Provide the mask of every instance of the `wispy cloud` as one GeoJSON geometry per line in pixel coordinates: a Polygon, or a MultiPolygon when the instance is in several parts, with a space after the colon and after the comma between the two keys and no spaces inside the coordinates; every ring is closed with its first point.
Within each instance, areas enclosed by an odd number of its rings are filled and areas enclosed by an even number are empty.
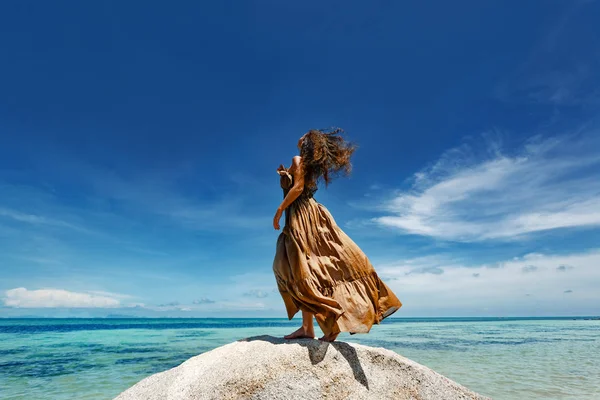
{"type": "Polygon", "coordinates": [[[30,256],[13,256],[13,258],[31,263],[46,265],[61,265],[64,264],[60,261],[55,259],[49,258],[30,256]]]}
{"type": "Polygon", "coordinates": [[[159,304],[158,307],[176,307],[180,305],[180,303],[176,301],[172,301],[164,304],[159,304]]]}
{"type": "Polygon", "coordinates": [[[584,29],[578,29],[576,25],[580,19],[575,17],[592,11],[586,7],[592,2],[586,1],[572,1],[566,8],[555,22],[554,26],[541,36],[526,60],[517,66],[515,70],[503,81],[498,84],[494,91],[495,97],[502,101],[515,104],[546,105],[551,107],[600,105],[600,91],[598,87],[600,62],[597,57],[588,56],[595,53],[596,45],[595,40],[589,40],[590,34],[584,29]]]}
{"type": "Polygon", "coordinates": [[[134,296],[126,294],[111,292],[106,291],[90,290],[90,291],[85,292],[90,294],[99,296],[103,296],[120,300],[129,300],[134,298],[134,296]]]}
{"type": "Polygon", "coordinates": [[[244,202],[248,199],[242,194],[233,195],[223,190],[219,191],[214,188],[202,192],[205,197],[185,193],[175,184],[173,177],[151,176],[123,176],[90,166],[85,166],[86,178],[90,189],[101,199],[108,199],[118,202],[126,207],[129,212],[133,210],[167,218],[180,226],[194,230],[211,231],[231,231],[231,229],[249,229],[258,227],[270,218],[266,216],[257,216],[252,214],[244,202]]]}
{"type": "Polygon", "coordinates": [[[449,254],[404,260],[377,267],[377,271],[382,278],[396,293],[404,304],[403,311],[409,315],[422,315],[430,310],[439,315],[445,308],[468,314],[493,314],[534,315],[542,310],[553,315],[564,313],[582,312],[586,310],[595,314],[600,312],[600,293],[597,289],[600,285],[600,249],[588,252],[562,255],[532,253],[525,256],[490,264],[467,265],[462,263],[449,254]],[[564,293],[571,293],[570,303],[562,303],[557,299],[564,293]],[[571,265],[575,267],[566,273],[557,268],[562,265],[571,265]],[[414,270],[433,271],[440,269],[442,273],[431,272],[415,274],[414,270]],[[524,301],[523,297],[530,297],[531,300],[524,301]]]}
{"type": "Polygon", "coordinates": [[[5,291],[5,296],[3,300],[5,306],[19,308],[109,308],[122,307],[121,301],[113,296],[90,293],[73,292],[59,289],[49,289],[29,290],[25,288],[16,288],[5,291]]]}
{"type": "Polygon", "coordinates": [[[567,70],[550,70],[546,72],[539,72],[533,76],[526,75],[511,81],[505,82],[496,88],[495,94],[498,99],[508,102],[515,103],[545,104],[555,106],[574,106],[600,104],[600,91],[592,83],[599,78],[595,68],[587,64],[579,64],[567,70]]]}
{"type": "Polygon", "coordinates": [[[206,304],[211,304],[215,303],[215,301],[205,297],[203,297],[193,301],[194,306],[195,305],[206,304]]]}
{"type": "Polygon", "coordinates": [[[83,227],[75,225],[65,221],[40,215],[30,213],[26,213],[11,209],[3,208],[0,207],[0,217],[8,218],[18,222],[35,225],[41,225],[52,226],[62,228],[66,228],[81,232],[91,233],[91,231],[83,227]]]}
{"type": "Polygon", "coordinates": [[[7,218],[24,223],[86,231],[89,222],[105,228],[107,219],[113,224],[125,224],[131,226],[149,218],[160,219],[177,228],[185,228],[190,230],[229,233],[242,229],[268,228],[271,215],[257,215],[256,198],[261,194],[254,183],[248,187],[243,185],[242,180],[224,180],[222,185],[205,182],[197,184],[203,186],[201,190],[189,183],[190,165],[175,167],[169,170],[164,169],[144,172],[113,171],[81,159],[55,146],[38,167],[50,176],[68,176],[73,186],[77,186],[81,201],[74,203],[59,190],[3,183],[0,175],[0,189],[7,191],[11,196],[0,198],[0,218],[7,218]]]}
{"type": "Polygon", "coordinates": [[[466,145],[449,151],[433,165],[415,175],[410,189],[394,193],[391,198],[380,204],[379,209],[390,214],[372,220],[379,225],[398,229],[406,233],[429,236],[441,239],[460,241],[475,241],[491,239],[508,239],[535,232],[561,228],[595,226],[600,224],[600,141],[593,133],[586,135],[573,135],[546,139],[534,138],[513,154],[503,154],[500,144],[492,143],[484,157],[477,156],[474,147],[466,145]]]}
{"type": "Polygon", "coordinates": [[[190,304],[181,304],[177,302],[171,302],[154,306],[149,305],[143,307],[144,310],[165,313],[166,316],[171,312],[175,311],[198,312],[202,313],[207,312],[213,313],[223,311],[231,312],[248,310],[253,311],[264,310],[268,307],[265,303],[261,302],[228,301],[216,301],[211,300],[203,302],[194,301],[190,304]]]}
{"type": "Polygon", "coordinates": [[[268,297],[268,292],[266,291],[255,289],[244,293],[244,296],[248,297],[263,298],[268,297]]]}

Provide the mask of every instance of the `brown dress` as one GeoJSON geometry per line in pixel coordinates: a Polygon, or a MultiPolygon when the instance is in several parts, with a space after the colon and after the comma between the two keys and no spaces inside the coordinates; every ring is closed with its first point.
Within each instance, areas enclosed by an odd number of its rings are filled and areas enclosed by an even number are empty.
{"type": "MultiPolygon", "coordinates": [[[[306,191],[285,210],[285,226],[278,238],[273,268],[279,291],[283,299],[289,320],[300,310],[313,313],[323,333],[327,335],[340,332],[365,333],[369,332],[372,326],[398,310],[402,304],[386,284],[381,281],[367,257],[361,250],[337,225],[327,209],[313,199],[312,195],[306,191]]],[[[282,170],[280,180],[285,196],[293,184],[293,176],[282,170]]]]}

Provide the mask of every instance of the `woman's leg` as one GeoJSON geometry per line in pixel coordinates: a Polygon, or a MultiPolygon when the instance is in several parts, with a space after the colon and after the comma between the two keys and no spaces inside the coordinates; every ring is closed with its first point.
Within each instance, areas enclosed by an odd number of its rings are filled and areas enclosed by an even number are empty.
{"type": "Polygon", "coordinates": [[[315,335],[314,334],[313,318],[313,314],[302,310],[302,325],[299,329],[283,338],[288,339],[309,338],[314,339],[315,335]]]}

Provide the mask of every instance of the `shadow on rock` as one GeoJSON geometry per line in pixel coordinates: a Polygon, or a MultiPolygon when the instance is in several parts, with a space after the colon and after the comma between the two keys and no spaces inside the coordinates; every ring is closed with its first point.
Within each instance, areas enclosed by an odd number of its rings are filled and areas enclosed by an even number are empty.
{"type": "Polygon", "coordinates": [[[239,340],[240,342],[263,341],[276,345],[287,344],[298,344],[307,348],[310,361],[314,365],[318,364],[324,359],[330,345],[339,352],[348,362],[352,370],[356,380],[368,389],[368,381],[355,349],[347,343],[343,342],[325,342],[314,339],[295,339],[289,340],[266,335],[262,335],[239,340]]]}

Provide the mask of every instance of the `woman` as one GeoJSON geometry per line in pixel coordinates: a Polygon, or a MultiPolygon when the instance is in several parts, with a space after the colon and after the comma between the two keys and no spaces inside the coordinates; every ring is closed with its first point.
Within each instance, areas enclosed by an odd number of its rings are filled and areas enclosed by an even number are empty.
{"type": "Polygon", "coordinates": [[[332,216],[324,206],[316,202],[313,197],[319,183],[324,182],[326,187],[335,175],[342,172],[349,173],[351,168],[350,158],[356,148],[340,136],[342,130],[336,129],[330,131],[312,130],[301,137],[298,143],[300,155],[293,158],[291,167],[286,170],[282,164],[277,170],[284,193],[284,199],[274,216],[273,225],[277,231],[280,227],[279,222],[285,209],[285,226],[278,239],[273,267],[279,291],[283,299],[290,320],[301,309],[303,322],[300,328],[284,338],[314,338],[313,315],[325,335],[320,339],[330,342],[335,340],[340,332],[368,333],[372,325],[379,322],[399,309],[402,304],[394,294],[379,278],[365,254],[336,224],[332,216]]]}

